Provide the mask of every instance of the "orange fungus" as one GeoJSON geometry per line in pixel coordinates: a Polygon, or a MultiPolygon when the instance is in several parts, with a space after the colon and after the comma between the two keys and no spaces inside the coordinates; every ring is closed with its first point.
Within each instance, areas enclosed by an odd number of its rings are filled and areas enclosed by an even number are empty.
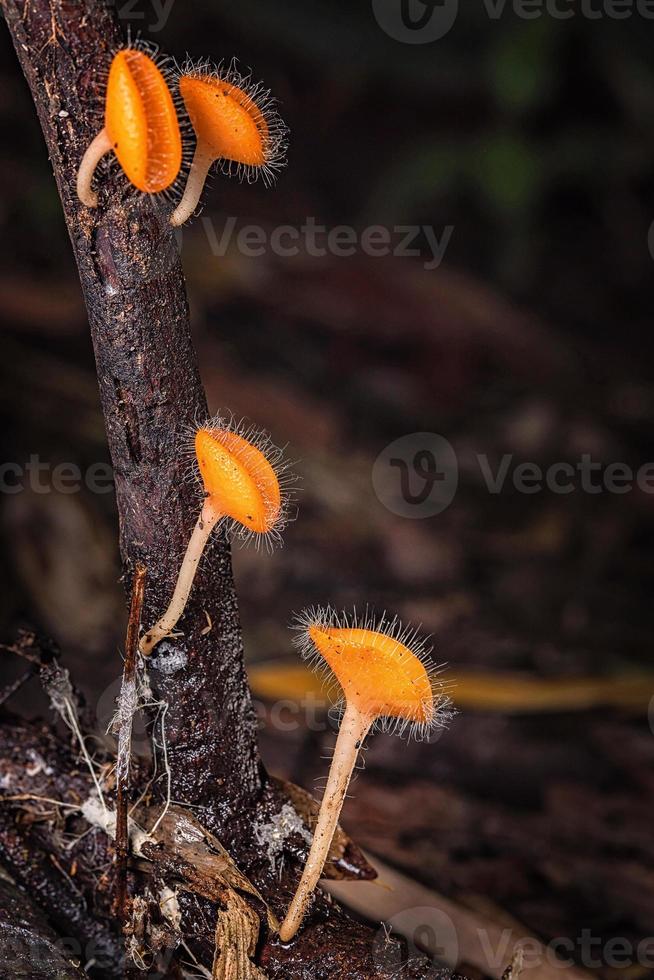
{"type": "Polygon", "coordinates": [[[327,860],[340,813],[360,750],[369,731],[378,723],[382,728],[389,719],[394,729],[401,732],[407,727],[420,736],[446,718],[447,699],[434,689],[424,644],[413,630],[405,630],[396,619],[389,623],[384,616],[375,626],[374,620],[366,614],[362,626],[355,613],[353,622],[345,615],[339,616],[330,608],[309,610],[297,619],[299,633],[296,641],[305,657],[322,661],[339,682],[344,694],[344,709],[325,790],[316,821],[312,843],[300,880],[279,931],[281,942],[288,943],[299,929],[327,860]]]}
{"type": "Polygon", "coordinates": [[[400,718],[419,724],[428,724],[433,720],[434,698],[431,681],[421,660],[406,646],[391,636],[370,629],[326,627],[310,626],[308,632],[313,643],[334,674],[342,688],[347,702],[356,704],[364,715],[372,717],[382,716],[400,718]]]}
{"type": "Polygon", "coordinates": [[[128,48],[115,55],[111,66],[106,92],[105,127],[115,154],[128,179],[140,190],[147,193],[156,193],[166,189],[174,182],[180,170],[182,159],[182,143],[176,111],[170,91],[161,72],[151,57],[141,50],[128,48]]]}
{"type": "Polygon", "coordinates": [[[234,84],[217,76],[196,77],[188,75],[180,77],[179,88],[194,129],[199,139],[216,159],[221,158],[260,168],[266,163],[266,147],[268,139],[268,126],[262,110],[245,91],[234,84]]]}
{"type": "Polygon", "coordinates": [[[164,76],[153,60],[145,51],[135,48],[125,48],[114,56],[109,72],[106,91],[104,125],[87,148],[81,160],[77,175],[77,192],[80,202],[91,209],[97,207],[99,197],[92,187],[95,171],[100,161],[106,154],[113,152],[130,182],[143,193],[157,193],[170,187],[178,176],[182,161],[182,140],[175,106],[164,76]]]}
{"type": "Polygon", "coordinates": [[[194,432],[194,449],[205,493],[201,510],[189,541],[170,602],[158,621],[141,637],[140,648],[143,655],[149,655],[160,640],[170,634],[183,614],[203,552],[215,526],[225,521],[230,531],[246,536],[253,534],[259,542],[265,539],[269,544],[278,539],[287,514],[289,499],[288,486],[292,479],[285,471],[281,451],[274,447],[266,433],[217,418],[194,432]]]}
{"type": "Polygon", "coordinates": [[[179,226],[192,216],[199,203],[208,174],[215,163],[227,175],[235,174],[249,182],[261,178],[268,186],[285,161],[287,131],[275,108],[275,101],[261,83],[253,83],[250,77],[241,75],[234,66],[226,69],[205,64],[195,65],[189,62],[179,72],[179,91],[196,137],[196,145],[183,197],[169,219],[174,226],[179,226]]]}
{"type": "Polygon", "coordinates": [[[200,472],[206,492],[217,509],[249,530],[259,533],[266,533],[274,527],[281,510],[281,495],[278,479],[272,466],[264,454],[255,446],[237,432],[227,429],[210,429],[202,428],[197,431],[195,438],[195,448],[200,472]]]}

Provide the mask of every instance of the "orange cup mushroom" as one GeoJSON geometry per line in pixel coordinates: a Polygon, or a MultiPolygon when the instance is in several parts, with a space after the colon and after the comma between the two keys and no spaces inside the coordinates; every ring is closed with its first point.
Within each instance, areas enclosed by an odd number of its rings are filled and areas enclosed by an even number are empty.
{"type": "Polygon", "coordinates": [[[85,152],[77,174],[77,193],[81,202],[89,208],[96,208],[98,201],[97,194],[92,188],[93,176],[100,160],[108,153],[113,151],[129,181],[139,190],[145,193],[156,194],[169,188],[177,178],[182,164],[182,141],[177,113],[170,90],[161,70],[147,52],[138,48],[126,47],[114,56],[110,69],[106,88],[104,126],[85,152]]]}
{"type": "Polygon", "coordinates": [[[274,103],[269,92],[237,72],[234,68],[212,70],[208,65],[194,66],[190,64],[181,69],[178,82],[180,95],[196,136],[196,148],[182,199],[170,218],[174,226],[180,226],[192,216],[198,204],[209,172],[216,160],[227,174],[236,173],[250,181],[261,175],[266,183],[271,183],[275,173],[284,163],[286,129],[274,108],[274,103]]]}
{"type": "Polygon", "coordinates": [[[446,724],[449,702],[442,689],[436,687],[434,680],[435,671],[414,631],[404,630],[397,620],[387,624],[383,619],[377,626],[371,620],[359,625],[329,610],[309,610],[299,621],[299,645],[304,657],[318,663],[334,677],[342,691],[344,708],[326,788],[322,800],[310,850],[299,885],[280,929],[280,939],[289,942],[299,929],[327,858],[345,797],[362,744],[372,728],[378,726],[388,730],[403,731],[408,728],[415,734],[423,736],[436,726],[446,724]]]}
{"type": "Polygon", "coordinates": [[[219,418],[196,430],[194,437],[194,451],[205,494],[204,502],[184,556],[170,603],[161,617],[141,638],[140,647],[142,655],[149,655],[157,644],[172,632],[185,609],[199,563],[213,529],[221,522],[226,522],[231,531],[271,542],[278,538],[288,515],[290,477],[280,451],[274,447],[267,435],[252,428],[246,429],[241,425],[234,426],[219,418]]]}

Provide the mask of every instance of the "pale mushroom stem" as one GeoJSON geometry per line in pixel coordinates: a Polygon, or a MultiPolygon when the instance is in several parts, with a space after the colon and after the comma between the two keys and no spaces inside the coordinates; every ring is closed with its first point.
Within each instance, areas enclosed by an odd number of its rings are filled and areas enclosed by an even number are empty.
{"type": "Polygon", "coordinates": [[[82,159],[77,175],[77,193],[80,200],[84,205],[90,208],[97,208],[98,200],[97,193],[92,190],[92,180],[99,161],[113,148],[107,131],[104,127],[93,140],[87,149],[82,159]]]}
{"type": "Polygon", "coordinates": [[[207,177],[215,158],[211,153],[206,150],[202,143],[198,142],[190,169],[182,198],[179,204],[171,216],[170,223],[176,227],[185,223],[193,214],[199,202],[207,177]]]}
{"type": "Polygon", "coordinates": [[[176,585],[169,606],[159,620],[146,632],[139,644],[141,653],[146,656],[150,654],[155,646],[174,629],[184,610],[192,587],[195,575],[207,541],[215,525],[223,516],[208,496],[205,502],[190,539],[179,573],[176,585]]]}
{"type": "Polygon", "coordinates": [[[326,787],[323,797],[309,855],[297,890],[290,905],[279,934],[282,941],[287,942],[293,938],[301,924],[314,890],[322,873],[331,845],[342,807],[361,746],[374,720],[363,714],[358,708],[348,705],[343,716],[326,787]]]}

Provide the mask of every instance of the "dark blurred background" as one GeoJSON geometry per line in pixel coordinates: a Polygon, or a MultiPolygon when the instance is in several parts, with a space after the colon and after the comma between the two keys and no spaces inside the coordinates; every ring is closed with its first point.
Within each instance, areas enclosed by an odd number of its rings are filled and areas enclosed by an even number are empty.
{"type": "MultiPolygon", "coordinates": [[[[559,3],[529,20],[507,5],[463,4],[447,33],[425,44],[399,18],[400,0],[289,0],[125,5],[124,24],[178,57],[238,58],[273,89],[291,133],[288,166],[272,191],[215,176],[203,212],[181,235],[198,354],[211,408],[249,416],[285,445],[302,476],[299,517],[274,555],[236,548],[234,557],[248,661],[261,716],[263,755],[271,769],[311,788],[324,773],[331,736],[319,707],[317,724],[307,724],[301,702],[312,681],[298,670],[286,626],[293,612],[315,602],[386,608],[433,634],[436,659],[450,663],[459,715],[437,744],[417,746],[380,736],[373,741],[343,818],[353,837],[415,879],[503,922],[509,917],[544,938],[573,937],[576,957],[584,963],[582,930],[589,928],[603,950],[618,936],[634,946],[654,928],[652,812],[654,740],[650,726],[654,495],[635,485],[625,492],[587,492],[577,480],[572,493],[518,492],[509,476],[500,494],[488,493],[477,458],[484,454],[494,472],[508,453],[512,464],[597,461],[596,485],[613,462],[637,469],[652,460],[654,248],[654,23],[637,8],[559,3]],[[391,442],[416,433],[438,433],[449,441],[459,461],[458,492],[442,513],[400,515],[390,482],[373,488],[373,463],[391,442]],[[359,236],[353,255],[299,253],[248,255],[236,236],[245,226],[302,228],[309,218],[329,229],[345,225],[359,236]],[[397,247],[407,225],[419,255],[372,255],[360,245],[363,231],[380,224],[397,247]],[[440,265],[432,254],[433,235],[446,245],[440,265]],[[219,240],[231,220],[235,230],[223,250],[219,240]]],[[[56,192],[31,100],[2,30],[0,216],[4,256],[0,274],[1,538],[0,640],[10,641],[21,624],[32,623],[54,636],[98,713],[99,732],[110,714],[125,619],[112,492],[91,492],[83,481],[91,466],[108,462],[87,322],[56,192]],[[82,490],[64,493],[76,480],[60,463],[80,468],[82,490]]],[[[645,976],[653,964],[634,952],[622,963],[594,948],[602,976],[645,976]]],[[[31,686],[16,701],[29,713],[47,710],[31,686]]],[[[411,439],[406,461],[414,492],[421,488],[411,439]]],[[[0,673],[6,682],[20,669],[4,656],[0,673]]]]}

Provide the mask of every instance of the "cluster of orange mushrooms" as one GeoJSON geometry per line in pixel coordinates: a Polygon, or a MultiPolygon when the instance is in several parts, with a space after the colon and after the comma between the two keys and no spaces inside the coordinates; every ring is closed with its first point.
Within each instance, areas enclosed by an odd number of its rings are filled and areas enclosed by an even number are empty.
{"type": "Polygon", "coordinates": [[[113,152],[130,183],[142,193],[175,195],[182,178],[187,170],[183,194],[170,218],[171,225],[180,226],[192,216],[199,202],[206,179],[213,164],[217,162],[223,171],[251,181],[260,177],[269,184],[285,161],[286,129],[277,112],[269,91],[238,71],[234,63],[227,67],[188,61],[180,67],[157,57],[146,44],[122,48],[113,57],[107,78],[104,105],[104,125],[87,149],[78,168],[77,191],[80,202],[91,209],[97,207],[98,197],[91,185],[100,159],[113,152]],[[185,166],[194,137],[195,145],[190,167],[185,166]]]}
{"type": "MultiPolygon", "coordinates": [[[[301,879],[280,929],[280,940],[288,943],[298,931],[324,867],[353,770],[365,738],[374,727],[423,736],[448,718],[448,701],[424,643],[416,633],[395,620],[341,616],[329,607],[309,609],[296,619],[297,643],[302,657],[332,674],[342,694],[343,710],[335,750],[310,849],[301,879]]],[[[287,464],[266,434],[218,418],[198,427],[194,434],[194,460],[203,490],[202,504],[167,609],[140,639],[140,653],[147,658],[159,642],[172,633],[183,615],[202,554],[215,526],[225,523],[229,531],[268,541],[279,540],[288,512],[290,482],[287,464]]],[[[78,177],[78,196],[88,207],[97,207],[97,197],[90,187],[100,157],[113,150],[129,180],[142,192],[157,193],[171,187],[180,172],[183,150],[175,101],[160,67],[146,51],[128,47],[115,55],[107,82],[104,128],[93,141],[82,160],[78,177]]],[[[171,216],[172,224],[181,224],[195,211],[208,170],[216,159],[228,170],[234,164],[250,177],[261,168],[269,177],[281,163],[284,126],[272,112],[269,94],[237,77],[233,69],[223,73],[206,65],[178,71],[178,88],[196,134],[195,153],[182,199],[171,216]]]]}

